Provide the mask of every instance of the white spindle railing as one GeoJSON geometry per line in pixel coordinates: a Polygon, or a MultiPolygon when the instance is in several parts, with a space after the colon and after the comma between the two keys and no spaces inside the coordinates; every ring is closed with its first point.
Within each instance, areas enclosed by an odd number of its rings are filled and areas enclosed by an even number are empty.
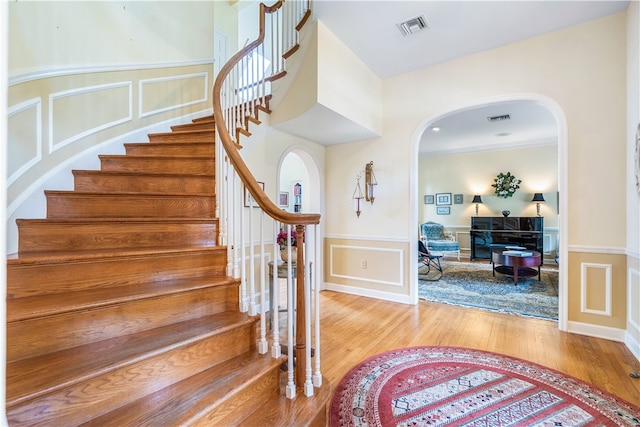
{"type": "Polygon", "coordinates": [[[288,360],[286,394],[290,399],[295,397],[297,388],[301,388],[306,396],[311,396],[322,383],[320,367],[320,338],[319,273],[316,268],[320,254],[319,214],[284,212],[272,202],[257,182],[239,154],[240,136],[244,131],[247,135],[250,120],[258,123],[259,110],[267,111],[272,81],[285,75],[286,60],[297,48],[299,38],[298,31],[310,14],[309,1],[288,0],[278,2],[271,6],[260,5],[260,36],[256,41],[249,43],[221,69],[214,85],[214,109],[217,143],[218,197],[220,225],[220,243],[228,246],[227,274],[240,278],[240,309],[250,315],[260,315],[258,353],[265,354],[271,344],[271,357],[278,358],[282,355],[280,325],[280,279],[278,246],[275,240],[277,232],[284,229],[289,237],[295,231],[298,235],[297,258],[292,259],[291,244],[286,247],[289,255],[284,274],[287,283],[286,302],[286,333],[288,360]],[[267,274],[269,278],[269,307],[267,303],[267,274]],[[314,348],[315,365],[312,365],[312,344],[314,348]],[[273,245],[265,244],[272,237],[273,245]],[[247,191],[251,196],[246,204],[247,191]]]}

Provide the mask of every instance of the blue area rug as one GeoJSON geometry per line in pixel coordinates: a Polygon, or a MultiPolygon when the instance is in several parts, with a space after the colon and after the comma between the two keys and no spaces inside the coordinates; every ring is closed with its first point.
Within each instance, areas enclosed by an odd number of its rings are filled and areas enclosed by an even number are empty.
{"type": "Polygon", "coordinates": [[[433,270],[428,276],[421,274],[426,272],[425,268],[419,269],[419,297],[428,301],[439,302],[525,316],[558,321],[558,269],[542,269],[540,282],[537,276],[528,278],[519,278],[518,285],[514,286],[512,277],[496,273],[493,277],[491,264],[479,262],[471,263],[443,261],[444,276],[438,281],[427,281],[433,274],[433,270]]]}

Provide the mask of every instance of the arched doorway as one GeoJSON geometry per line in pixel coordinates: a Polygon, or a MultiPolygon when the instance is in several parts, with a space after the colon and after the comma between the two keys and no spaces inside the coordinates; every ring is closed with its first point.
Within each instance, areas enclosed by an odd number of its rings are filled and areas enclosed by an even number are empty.
{"type": "Polygon", "coordinates": [[[306,236],[307,259],[314,260],[315,265],[311,265],[314,279],[312,285],[319,284],[322,290],[323,254],[322,246],[323,226],[322,218],[324,213],[324,193],[320,170],[316,161],[312,155],[302,148],[294,147],[283,154],[280,160],[277,182],[278,193],[276,198],[281,208],[290,212],[312,212],[321,214],[321,224],[311,228],[306,236]]]}
{"type": "MultiPolygon", "coordinates": [[[[458,107],[449,109],[424,120],[414,134],[414,157],[412,179],[412,194],[414,210],[412,214],[416,220],[410,222],[413,234],[425,217],[425,205],[422,197],[427,194],[424,186],[420,181],[420,155],[423,136],[428,139],[427,133],[433,131],[432,126],[442,119],[460,113],[502,104],[525,103],[533,103],[542,108],[553,118],[557,143],[554,150],[557,160],[557,191],[549,191],[556,196],[550,207],[556,217],[558,252],[560,259],[566,259],[566,216],[567,208],[566,204],[567,196],[566,186],[567,164],[566,154],[567,137],[566,120],[563,112],[555,102],[548,98],[534,94],[502,96],[469,103],[458,107]]],[[[567,314],[566,288],[567,284],[566,271],[561,261],[559,279],[559,326],[560,330],[566,330],[567,314]]],[[[466,193],[465,204],[461,208],[460,217],[474,215],[474,207],[470,202],[476,191],[488,191],[480,188],[471,188],[470,183],[466,183],[468,187],[463,191],[459,189],[459,193],[466,193]]],[[[417,277],[412,284],[412,293],[416,294],[415,302],[417,303],[417,277]]],[[[511,158],[512,164],[516,164],[518,158],[511,158]]],[[[490,187],[491,181],[483,183],[485,187],[490,187]]],[[[440,192],[449,193],[449,189],[443,188],[440,192]]],[[[502,172],[497,165],[495,173],[502,172]]],[[[555,246],[557,242],[551,241],[550,243],[555,246]]],[[[531,192],[533,188],[526,190],[531,192]]]]}

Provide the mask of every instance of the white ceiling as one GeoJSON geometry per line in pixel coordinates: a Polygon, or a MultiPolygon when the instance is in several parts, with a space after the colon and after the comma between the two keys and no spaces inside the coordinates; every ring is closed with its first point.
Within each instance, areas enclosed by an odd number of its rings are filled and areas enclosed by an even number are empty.
{"type": "MultiPolygon", "coordinates": [[[[502,1],[391,1],[365,0],[314,0],[313,5],[315,17],[321,21],[382,79],[392,77],[464,56],[512,43],[545,33],[622,11],[628,7],[629,1],[608,0],[604,1],[526,1],[522,0],[502,1]],[[423,14],[430,28],[411,36],[403,36],[397,24],[423,14]]],[[[423,135],[420,150],[424,152],[447,153],[531,143],[548,143],[556,137],[556,123],[549,112],[533,102],[512,103],[502,105],[493,105],[457,113],[438,120],[441,131],[437,133],[428,131],[423,135]],[[511,113],[511,121],[490,124],[487,117],[511,113]],[[508,136],[496,137],[500,132],[509,132],[508,136]]],[[[321,142],[326,145],[347,141],[334,139],[331,135],[321,142]]]]}

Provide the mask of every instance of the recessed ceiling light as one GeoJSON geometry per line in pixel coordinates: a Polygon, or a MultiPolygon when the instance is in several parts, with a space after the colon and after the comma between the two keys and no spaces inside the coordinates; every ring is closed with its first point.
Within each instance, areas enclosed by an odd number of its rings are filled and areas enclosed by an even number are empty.
{"type": "Polygon", "coordinates": [[[435,126],[430,129],[435,132],[438,132],[442,129],[439,127],[435,126]]]}
{"type": "Polygon", "coordinates": [[[511,135],[511,133],[509,132],[503,132],[495,134],[495,136],[502,137],[511,135]]]}

